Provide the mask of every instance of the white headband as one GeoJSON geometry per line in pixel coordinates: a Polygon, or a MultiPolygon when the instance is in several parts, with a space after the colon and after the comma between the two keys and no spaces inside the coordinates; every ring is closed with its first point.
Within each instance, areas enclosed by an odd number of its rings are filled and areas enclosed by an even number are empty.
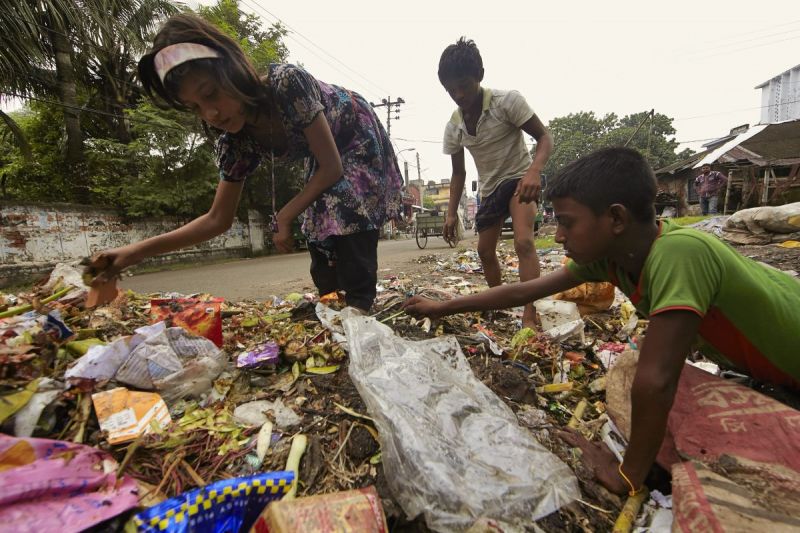
{"type": "Polygon", "coordinates": [[[154,56],[154,67],[163,85],[164,79],[168,72],[175,67],[183,63],[191,60],[209,58],[217,58],[221,57],[220,53],[214,49],[204,45],[196,43],[177,43],[163,48],[154,56]]]}

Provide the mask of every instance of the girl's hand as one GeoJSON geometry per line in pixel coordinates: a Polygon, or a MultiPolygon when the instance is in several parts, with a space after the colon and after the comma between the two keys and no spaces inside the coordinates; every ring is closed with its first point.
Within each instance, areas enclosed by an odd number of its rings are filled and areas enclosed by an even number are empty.
{"type": "Polygon", "coordinates": [[[291,222],[279,221],[278,224],[277,232],[273,233],[273,242],[277,250],[281,253],[288,253],[293,251],[294,246],[293,237],[291,231],[291,222]]]}
{"type": "Polygon", "coordinates": [[[406,313],[416,318],[428,317],[432,319],[436,319],[446,314],[442,306],[442,302],[438,302],[419,296],[415,296],[405,301],[402,308],[406,313]]]}
{"type": "Polygon", "coordinates": [[[97,273],[90,284],[95,287],[105,284],[117,278],[122,270],[139,263],[144,259],[139,252],[137,244],[132,244],[127,246],[106,250],[98,253],[93,256],[89,265],[89,273],[97,273]]]}

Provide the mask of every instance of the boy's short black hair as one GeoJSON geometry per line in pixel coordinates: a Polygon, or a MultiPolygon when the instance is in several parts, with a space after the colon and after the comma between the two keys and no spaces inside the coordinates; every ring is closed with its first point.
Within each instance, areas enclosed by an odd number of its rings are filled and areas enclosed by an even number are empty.
{"type": "Polygon", "coordinates": [[[445,49],[440,58],[438,70],[438,78],[443,85],[447,81],[469,76],[478,79],[482,79],[483,63],[480,53],[474,41],[462,36],[455,44],[451,44],[445,49]]]}
{"type": "Polygon", "coordinates": [[[547,191],[548,199],[569,197],[591,209],[598,216],[613,204],[621,204],[629,210],[637,221],[646,223],[655,221],[655,210],[654,203],[657,191],[656,179],[650,166],[642,155],[636,150],[620,147],[612,147],[596,151],[573,162],[563,168],[548,182],[547,191]]]}

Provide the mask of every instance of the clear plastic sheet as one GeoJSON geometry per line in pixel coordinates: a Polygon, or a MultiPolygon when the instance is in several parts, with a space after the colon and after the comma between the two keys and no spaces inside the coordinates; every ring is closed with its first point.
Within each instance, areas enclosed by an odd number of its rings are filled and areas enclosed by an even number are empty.
{"type": "Polygon", "coordinates": [[[437,531],[460,531],[468,528],[480,517],[494,518],[508,524],[520,526],[545,516],[579,497],[577,481],[570,469],[537,441],[529,431],[519,426],[515,415],[498,397],[476,378],[454,338],[445,337],[423,341],[409,341],[394,335],[391,329],[372,318],[358,316],[345,310],[341,316],[350,347],[350,374],[379,430],[385,476],[394,497],[411,519],[423,513],[428,526],[437,531]]]}

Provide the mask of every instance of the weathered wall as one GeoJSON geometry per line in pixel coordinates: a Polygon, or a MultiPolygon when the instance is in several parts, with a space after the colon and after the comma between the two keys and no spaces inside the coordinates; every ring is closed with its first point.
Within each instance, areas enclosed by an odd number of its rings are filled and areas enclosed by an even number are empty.
{"type": "MultiPolygon", "coordinates": [[[[126,222],[113,211],[94,207],[63,204],[0,204],[0,287],[23,282],[49,270],[55,263],[76,260],[105,249],[121,246],[169,231],[180,226],[185,221],[175,218],[165,218],[126,222]]],[[[200,245],[153,258],[147,264],[243,256],[263,253],[267,228],[259,213],[251,211],[249,221],[236,220],[229,231],[200,245]]]]}

